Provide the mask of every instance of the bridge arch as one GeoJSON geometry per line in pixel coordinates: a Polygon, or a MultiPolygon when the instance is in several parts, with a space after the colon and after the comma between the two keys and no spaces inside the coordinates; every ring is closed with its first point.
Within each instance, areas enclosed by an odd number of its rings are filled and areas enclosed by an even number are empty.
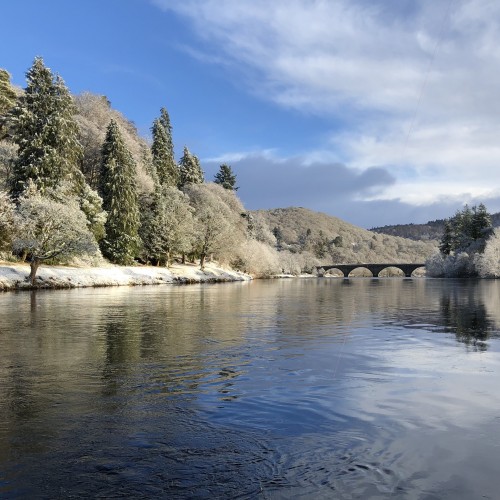
{"type": "Polygon", "coordinates": [[[329,270],[337,270],[341,272],[344,277],[349,277],[353,271],[361,268],[365,268],[371,273],[372,277],[379,277],[379,275],[384,269],[393,268],[399,269],[403,273],[405,277],[411,277],[414,271],[425,266],[425,264],[391,263],[376,264],[358,263],[356,264],[336,264],[317,267],[318,276],[324,276],[329,270]]]}
{"type": "MultiPolygon", "coordinates": [[[[366,265],[361,264],[355,267],[353,265],[353,269],[344,273],[344,276],[349,278],[350,277],[356,277],[354,273],[359,270],[368,271],[370,274],[369,278],[370,277],[377,277],[373,270],[369,267],[366,265]]],[[[368,277],[364,275],[365,274],[364,272],[362,278],[363,277],[368,277]]],[[[359,274],[359,271],[358,273],[355,274],[359,274]]]]}

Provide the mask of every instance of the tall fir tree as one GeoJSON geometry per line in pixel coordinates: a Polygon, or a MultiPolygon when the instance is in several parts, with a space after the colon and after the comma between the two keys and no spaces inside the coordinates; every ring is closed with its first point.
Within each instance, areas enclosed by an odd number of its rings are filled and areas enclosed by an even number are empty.
{"type": "Polygon", "coordinates": [[[42,194],[48,188],[56,187],[63,179],[76,185],[84,180],[78,167],[83,150],[78,140],[78,126],[74,117],[76,110],[71,96],[63,80],[58,76],[54,77],[50,69],[45,66],[42,58],[37,57],[27,73],[27,87],[11,112],[11,123],[14,141],[18,146],[18,158],[14,166],[11,193],[16,199],[22,194],[31,179],[42,194]]]}
{"type": "Polygon", "coordinates": [[[471,232],[471,236],[476,239],[483,237],[485,230],[491,227],[492,224],[491,217],[483,203],[480,203],[479,206],[472,207],[472,215],[471,232]]]}
{"type": "Polygon", "coordinates": [[[160,110],[160,116],[159,120],[165,132],[167,139],[167,144],[168,154],[170,155],[172,162],[176,165],[174,153],[174,150],[172,134],[172,128],[169,115],[166,109],[162,107],[160,110]]]}
{"type": "Polygon", "coordinates": [[[16,101],[16,93],[10,81],[10,74],[4,69],[0,68],[0,115],[3,115],[13,107],[16,101]]]}
{"type": "Polygon", "coordinates": [[[185,186],[189,184],[200,184],[204,183],[204,173],[202,169],[198,158],[190,152],[186,145],[184,148],[183,155],[179,163],[180,178],[179,179],[179,188],[183,188],[185,186]]]}
{"type": "Polygon", "coordinates": [[[454,241],[452,224],[450,220],[446,219],[444,227],[444,232],[439,245],[439,249],[442,255],[449,255],[453,249],[453,243],[454,241]]]}
{"type": "Polygon", "coordinates": [[[100,193],[103,199],[103,207],[106,211],[108,216],[105,226],[106,236],[100,243],[103,255],[113,262],[124,265],[131,264],[138,253],[140,245],[140,239],[138,235],[139,221],[138,198],[136,183],[136,167],[131,154],[126,147],[121,133],[116,122],[112,120],[108,127],[102,150],[102,160],[100,180],[100,193]]]}
{"type": "Polygon", "coordinates": [[[156,171],[160,185],[175,187],[179,181],[179,170],[174,157],[171,136],[169,136],[170,132],[170,125],[168,121],[168,127],[164,125],[162,118],[154,120],[152,128],[152,134],[153,142],[151,148],[154,168],[156,171]]]}
{"type": "Polygon", "coordinates": [[[214,178],[214,182],[220,185],[224,188],[228,190],[236,191],[240,188],[236,186],[236,176],[232,170],[231,166],[226,164],[222,164],[214,178]]]}

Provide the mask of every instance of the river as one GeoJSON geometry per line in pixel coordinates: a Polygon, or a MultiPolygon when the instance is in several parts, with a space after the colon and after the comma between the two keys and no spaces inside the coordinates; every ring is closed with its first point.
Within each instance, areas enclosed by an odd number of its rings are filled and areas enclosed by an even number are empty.
{"type": "Polygon", "coordinates": [[[454,499],[497,498],[500,487],[500,281],[417,279],[324,279],[275,280],[211,285],[129,287],[0,293],[0,498],[197,498],[454,499]]]}

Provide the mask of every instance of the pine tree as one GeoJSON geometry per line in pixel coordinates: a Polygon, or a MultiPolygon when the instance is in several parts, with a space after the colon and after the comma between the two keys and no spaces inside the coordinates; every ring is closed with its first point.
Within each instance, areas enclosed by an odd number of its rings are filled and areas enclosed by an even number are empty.
{"type": "Polygon", "coordinates": [[[75,108],[70,94],[63,80],[58,76],[54,77],[50,69],[45,66],[42,59],[37,57],[27,74],[27,88],[11,112],[13,133],[13,140],[19,147],[18,158],[14,166],[11,194],[18,199],[31,179],[42,194],[50,187],[55,187],[63,180],[68,180],[76,185],[83,180],[78,166],[82,153],[82,148],[78,140],[78,127],[74,118],[75,108]]]}
{"type": "Polygon", "coordinates": [[[16,101],[16,93],[10,82],[10,74],[4,69],[0,69],[0,115],[3,115],[13,107],[16,101]]]}
{"type": "Polygon", "coordinates": [[[177,186],[179,179],[179,171],[173,155],[173,151],[171,137],[169,139],[168,130],[163,124],[161,118],[153,121],[152,132],[153,141],[151,149],[153,160],[153,165],[158,176],[159,183],[163,186],[177,186]]]}
{"type": "Polygon", "coordinates": [[[236,176],[233,172],[230,166],[226,164],[222,164],[214,179],[214,182],[221,185],[224,189],[236,191],[240,188],[235,186],[236,182],[236,176]]]}
{"type": "Polygon", "coordinates": [[[444,232],[440,242],[439,248],[440,252],[444,255],[449,255],[453,248],[453,233],[452,224],[448,218],[445,222],[444,232]]]}
{"type": "Polygon", "coordinates": [[[172,128],[169,115],[165,108],[160,108],[160,116],[159,120],[165,132],[167,140],[167,145],[168,153],[170,157],[173,164],[176,165],[174,153],[173,141],[172,136],[172,128]]]}
{"type": "Polygon", "coordinates": [[[189,184],[202,184],[204,181],[204,174],[199,162],[199,159],[194,155],[190,153],[189,149],[185,145],[184,152],[179,164],[180,175],[179,184],[179,188],[183,188],[185,186],[189,184]]]}
{"type": "Polygon", "coordinates": [[[484,236],[484,231],[491,227],[491,217],[483,203],[478,206],[473,206],[472,211],[471,236],[476,240],[484,236]]]}
{"type": "Polygon", "coordinates": [[[131,155],[125,146],[123,138],[116,122],[112,120],[108,127],[102,150],[102,160],[100,180],[100,193],[103,199],[103,207],[109,215],[105,224],[106,236],[101,242],[101,248],[103,255],[113,262],[120,264],[131,264],[138,252],[140,240],[138,236],[139,218],[137,189],[135,180],[136,174],[136,167],[131,155]]]}
{"type": "Polygon", "coordinates": [[[13,86],[11,85],[10,80],[10,75],[5,69],[0,69],[0,139],[4,138],[7,134],[6,117],[5,115],[15,106],[17,96],[13,86]]]}

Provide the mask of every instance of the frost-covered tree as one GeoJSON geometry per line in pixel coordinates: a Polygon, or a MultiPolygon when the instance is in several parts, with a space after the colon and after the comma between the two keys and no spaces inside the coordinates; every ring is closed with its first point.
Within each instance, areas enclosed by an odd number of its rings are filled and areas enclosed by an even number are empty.
{"type": "Polygon", "coordinates": [[[34,286],[37,271],[41,263],[46,260],[66,258],[86,254],[94,254],[98,251],[96,241],[88,228],[86,216],[80,209],[76,199],[67,199],[62,203],[43,195],[32,185],[28,186],[24,196],[19,198],[18,215],[18,221],[15,237],[13,241],[13,249],[17,252],[25,252],[29,255],[31,271],[29,277],[30,282],[34,286]]]}
{"type": "Polygon", "coordinates": [[[11,109],[15,104],[17,95],[15,90],[10,81],[10,74],[4,69],[0,68],[0,115],[3,115],[11,109]]]}
{"type": "Polygon", "coordinates": [[[443,235],[440,244],[440,251],[445,255],[449,255],[453,252],[481,252],[484,247],[484,241],[488,236],[488,231],[491,227],[491,218],[484,204],[470,208],[467,204],[462,210],[458,210],[455,215],[446,221],[443,235]]]}
{"type": "Polygon", "coordinates": [[[105,227],[106,235],[100,243],[103,255],[113,262],[120,264],[131,264],[138,252],[140,245],[140,239],[138,235],[139,221],[138,198],[135,176],[135,164],[130,153],[125,146],[121,133],[116,122],[112,120],[108,127],[102,150],[102,160],[100,178],[100,194],[103,200],[103,207],[108,215],[105,227]]]}
{"type": "Polygon", "coordinates": [[[62,204],[74,201],[76,200],[80,208],[87,218],[87,225],[97,241],[102,240],[105,234],[106,213],[102,207],[103,200],[96,191],[83,181],[78,187],[78,191],[75,193],[74,185],[64,180],[60,185],[55,188],[49,188],[45,191],[44,195],[62,204]]]}
{"type": "Polygon", "coordinates": [[[9,248],[15,231],[16,222],[15,207],[7,192],[0,191],[0,251],[5,250],[9,248]]]}
{"type": "Polygon", "coordinates": [[[18,146],[18,157],[14,167],[11,189],[12,195],[16,198],[22,194],[31,179],[42,193],[48,188],[54,187],[63,180],[68,180],[76,184],[82,180],[78,166],[83,151],[78,140],[78,127],[74,118],[75,108],[70,94],[63,80],[58,76],[54,77],[50,69],[44,65],[42,58],[37,57],[27,74],[27,87],[11,112],[11,123],[14,141],[18,146]]]}
{"type": "Polygon", "coordinates": [[[200,258],[200,269],[204,268],[206,257],[213,253],[218,256],[234,254],[234,250],[238,247],[245,237],[246,225],[244,218],[240,216],[244,211],[236,198],[226,198],[229,192],[214,184],[191,184],[186,187],[186,192],[195,211],[195,218],[197,222],[195,245],[196,251],[200,258]]]}
{"type": "Polygon", "coordinates": [[[487,241],[484,252],[477,257],[476,265],[479,276],[486,278],[500,278],[500,231],[497,227],[494,231],[492,236],[487,241]]]}
{"type": "Polygon", "coordinates": [[[219,170],[215,175],[214,182],[220,185],[225,189],[230,190],[236,191],[240,188],[236,186],[236,176],[232,170],[231,166],[225,164],[221,164],[219,170]]]}
{"type": "Polygon", "coordinates": [[[173,151],[172,140],[170,135],[170,123],[168,120],[168,130],[160,118],[153,121],[152,132],[152,137],[153,141],[151,147],[152,159],[158,178],[159,184],[166,186],[177,186],[179,181],[179,170],[173,155],[173,151]]]}
{"type": "Polygon", "coordinates": [[[191,250],[194,239],[195,229],[195,222],[193,216],[194,211],[189,202],[189,198],[175,187],[167,186],[159,186],[150,202],[141,213],[141,222],[140,235],[143,241],[144,250],[148,259],[153,259],[159,264],[164,264],[169,267],[172,255],[176,253],[186,254],[191,250]]]}
{"type": "Polygon", "coordinates": [[[189,151],[189,150],[185,145],[183,155],[179,163],[179,171],[180,175],[179,182],[179,187],[182,188],[190,184],[202,184],[204,181],[204,174],[199,162],[199,159],[189,151]]]}
{"type": "Polygon", "coordinates": [[[99,180],[101,164],[101,151],[109,123],[112,119],[118,124],[126,147],[130,152],[136,164],[136,180],[139,193],[152,193],[154,189],[153,171],[151,173],[151,159],[150,146],[145,139],[139,136],[136,126],[118,111],[112,108],[111,104],[106,96],[93,94],[88,91],[73,97],[78,111],[76,118],[80,132],[79,139],[83,147],[83,157],[80,163],[80,167],[87,181],[92,188],[97,189],[99,185],[99,180]]]}
{"type": "Polygon", "coordinates": [[[439,248],[440,252],[444,255],[449,255],[453,249],[453,240],[454,238],[453,233],[453,229],[450,220],[445,220],[444,228],[444,232],[440,242],[439,248]]]}
{"type": "Polygon", "coordinates": [[[482,203],[472,208],[471,235],[474,240],[476,240],[485,236],[485,231],[491,228],[492,222],[491,217],[483,203],[482,203]]]}
{"type": "Polygon", "coordinates": [[[6,119],[6,115],[14,106],[16,102],[17,96],[15,88],[11,85],[10,80],[10,74],[5,70],[0,68],[0,140],[7,134],[6,119]]]}
{"type": "Polygon", "coordinates": [[[13,173],[14,167],[17,157],[17,146],[9,140],[5,139],[0,141],[0,189],[4,189],[8,190],[11,184],[11,180],[13,173]]]}

